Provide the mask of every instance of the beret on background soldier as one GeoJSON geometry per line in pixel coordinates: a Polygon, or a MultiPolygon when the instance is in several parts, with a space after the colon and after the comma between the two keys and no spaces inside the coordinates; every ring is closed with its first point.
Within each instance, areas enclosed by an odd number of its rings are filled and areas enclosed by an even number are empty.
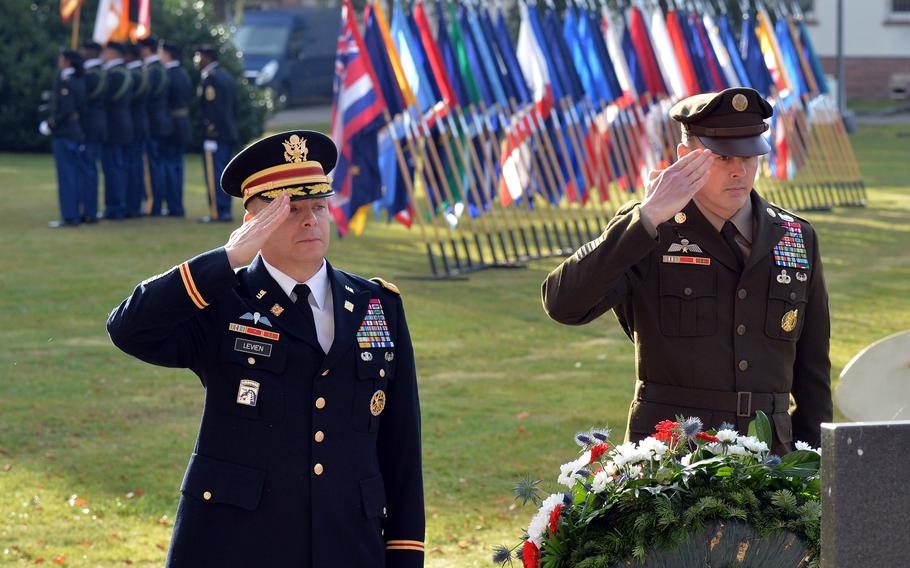
{"type": "Polygon", "coordinates": [[[705,147],[720,155],[731,156],[754,156],[767,154],[772,149],[763,135],[770,127],[765,121],[773,115],[773,107],[754,89],[737,87],[724,90],[718,93],[707,93],[691,96],[676,103],[670,110],[670,116],[681,124],[684,132],[699,139],[705,147]]]}

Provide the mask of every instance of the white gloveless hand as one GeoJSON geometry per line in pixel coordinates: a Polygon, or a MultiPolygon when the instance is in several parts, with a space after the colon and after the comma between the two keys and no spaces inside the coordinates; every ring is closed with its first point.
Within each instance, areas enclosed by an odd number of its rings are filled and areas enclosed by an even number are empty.
{"type": "Polygon", "coordinates": [[[217,141],[213,140],[205,140],[203,146],[205,152],[213,153],[217,151],[218,147],[217,141]]]}
{"type": "Polygon", "coordinates": [[[249,219],[245,219],[242,225],[233,231],[224,247],[232,268],[237,268],[248,264],[260,250],[274,230],[286,220],[290,211],[290,198],[285,191],[280,196],[276,198],[267,206],[249,219]]]}

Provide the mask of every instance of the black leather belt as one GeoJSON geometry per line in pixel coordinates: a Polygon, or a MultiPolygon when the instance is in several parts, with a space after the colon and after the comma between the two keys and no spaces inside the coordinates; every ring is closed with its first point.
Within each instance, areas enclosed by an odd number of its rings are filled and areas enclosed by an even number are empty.
{"type": "Polygon", "coordinates": [[[731,413],[739,417],[751,417],[755,411],[760,410],[769,415],[788,411],[790,402],[790,393],[769,393],[744,391],[734,392],[699,389],[643,382],[639,380],[636,384],[636,400],[671,405],[731,413]]]}

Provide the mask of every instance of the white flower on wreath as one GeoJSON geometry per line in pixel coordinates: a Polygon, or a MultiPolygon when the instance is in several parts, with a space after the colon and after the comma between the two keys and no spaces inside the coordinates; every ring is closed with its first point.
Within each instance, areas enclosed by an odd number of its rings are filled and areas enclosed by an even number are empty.
{"type": "Polygon", "coordinates": [[[739,445],[731,445],[726,448],[726,454],[733,456],[752,456],[753,454],[745,448],[739,445]]]}
{"type": "Polygon", "coordinates": [[[612,483],[612,479],[610,475],[605,471],[599,471],[594,477],[592,484],[592,489],[593,493],[598,494],[604,492],[608,484],[612,483]]]}
{"type": "Polygon", "coordinates": [[[627,442],[615,447],[613,451],[613,460],[618,467],[633,464],[650,459],[650,453],[640,450],[634,442],[627,442]]]}
{"type": "Polygon", "coordinates": [[[681,465],[685,466],[689,466],[690,465],[693,454],[690,453],[683,456],[680,460],[681,465]]]}
{"type": "Polygon", "coordinates": [[[663,442],[653,437],[649,437],[639,442],[639,447],[640,451],[649,453],[654,455],[652,456],[659,458],[669,450],[668,446],[663,442]]]}
{"type": "Polygon", "coordinates": [[[608,476],[612,476],[616,475],[619,471],[619,467],[614,461],[610,461],[605,464],[604,469],[608,476]]]}
{"type": "Polygon", "coordinates": [[[642,471],[642,465],[633,465],[629,467],[629,475],[630,479],[637,479],[641,477],[642,471]]]}
{"type": "Polygon", "coordinates": [[[720,442],[730,444],[728,443],[733,443],[737,440],[738,432],[734,430],[730,429],[723,429],[718,431],[715,435],[719,440],[720,442]]]}
{"type": "Polygon", "coordinates": [[[821,448],[814,448],[809,444],[805,442],[801,441],[795,441],[795,450],[802,450],[811,451],[821,455],[821,448]]]}
{"type": "Polygon", "coordinates": [[[742,447],[753,454],[757,454],[767,452],[769,449],[766,443],[753,436],[739,436],[737,439],[737,445],[742,447]]]}
{"type": "Polygon", "coordinates": [[[539,549],[548,528],[550,515],[555,507],[559,504],[563,502],[564,494],[558,493],[548,496],[542,503],[539,510],[532,519],[527,530],[528,536],[528,540],[532,541],[539,549]]]}
{"type": "Polygon", "coordinates": [[[577,459],[560,466],[560,474],[556,482],[569,488],[574,488],[576,481],[582,477],[575,473],[589,465],[591,456],[591,451],[586,451],[577,459]]]}

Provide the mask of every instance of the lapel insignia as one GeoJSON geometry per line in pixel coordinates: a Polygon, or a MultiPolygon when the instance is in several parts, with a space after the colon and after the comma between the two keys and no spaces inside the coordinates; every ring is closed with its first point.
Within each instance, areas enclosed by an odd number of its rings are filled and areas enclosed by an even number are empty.
{"type": "Polygon", "coordinates": [[[390,351],[389,351],[385,353],[384,357],[387,362],[391,362],[394,358],[394,353],[390,351]]]}
{"type": "Polygon", "coordinates": [[[687,217],[685,213],[683,212],[679,212],[674,215],[674,221],[678,224],[682,224],[686,221],[687,217]]]}
{"type": "Polygon", "coordinates": [[[688,264],[704,266],[709,266],[712,260],[708,257],[681,256],[673,255],[663,255],[662,262],[666,263],[683,264],[688,264]]]}
{"type": "Polygon", "coordinates": [[[806,282],[808,278],[807,274],[803,272],[797,272],[796,275],[796,279],[800,282],[806,282]]]}
{"type": "Polygon", "coordinates": [[[386,401],[386,396],[383,390],[377,390],[373,395],[370,402],[370,411],[373,416],[379,416],[384,409],[386,401]]]}
{"type": "Polygon", "coordinates": [[[261,290],[256,294],[256,298],[258,299],[262,299],[266,294],[267,293],[266,290],[261,290]]]}
{"type": "Polygon", "coordinates": [[[354,306],[352,302],[346,300],[344,304],[344,308],[348,311],[353,313],[354,306]]]}
{"type": "Polygon", "coordinates": [[[787,273],[786,269],[782,269],[780,274],[777,275],[776,279],[778,283],[783,284],[790,284],[792,280],[790,276],[787,273]]]}
{"type": "Polygon", "coordinates": [[[389,348],[394,347],[380,300],[376,298],[371,298],[369,302],[367,313],[358,330],[356,336],[357,341],[360,348],[389,348]]]}
{"type": "Polygon", "coordinates": [[[270,312],[277,317],[281,315],[283,313],[284,309],[282,306],[276,303],[270,308],[270,312]]]}
{"type": "Polygon", "coordinates": [[[786,312],[783,316],[781,320],[781,326],[782,330],[788,333],[793,331],[796,327],[798,319],[798,308],[794,309],[786,312]]]}
{"type": "Polygon", "coordinates": [[[696,253],[703,254],[703,250],[696,244],[692,243],[687,239],[683,238],[680,243],[675,243],[671,244],[667,252],[680,252],[687,253],[691,252],[696,253]]]}
{"type": "Polygon", "coordinates": [[[241,380],[236,401],[239,404],[255,407],[258,401],[259,383],[252,380],[244,379],[241,380]]]}
{"type": "Polygon", "coordinates": [[[234,323],[229,323],[229,331],[237,332],[262,338],[278,341],[280,337],[279,333],[267,330],[251,327],[245,325],[234,323]]]}
{"type": "Polygon", "coordinates": [[[344,286],[345,290],[346,290],[351,293],[354,293],[354,289],[351,287],[347,285],[344,286]]]}
{"type": "Polygon", "coordinates": [[[361,359],[366,362],[371,361],[372,361],[373,357],[372,353],[367,351],[363,351],[362,353],[361,351],[361,359]]]}
{"type": "Polygon", "coordinates": [[[775,246],[773,250],[774,261],[777,266],[800,269],[804,270],[809,268],[807,253],[801,230],[801,225],[797,222],[784,222],[780,225],[788,231],[775,246]]]}
{"type": "Polygon", "coordinates": [[[272,327],[272,326],[268,318],[263,316],[258,312],[251,313],[247,312],[239,317],[239,319],[244,320],[252,320],[255,325],[260,323],[268,327],[272,327]]]}

